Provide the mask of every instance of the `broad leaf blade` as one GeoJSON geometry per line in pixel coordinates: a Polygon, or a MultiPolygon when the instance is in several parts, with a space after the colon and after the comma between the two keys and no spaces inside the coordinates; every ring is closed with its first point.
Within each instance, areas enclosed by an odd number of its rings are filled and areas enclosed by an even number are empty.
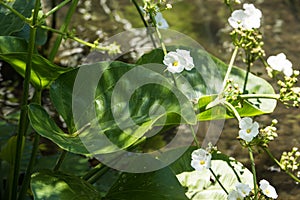
{"type": "MultiPolygon", "coordinates": [[[[40,89],[45,88],[50,85],[50,83],[54,80],[61,74],[65,72],[70,70],[70,68],[63,68],[56,65],[52,63],[38,54],[34,54],[32,60],[32,66],[31,77],[30,81],[33,86],[40,89]]],[[[27,57],[27,53],[19,52],[17,53],[2,53],[0,54],[0,58],[10,64],[18,73],[24,77],[25,73],[27,57]]]]}
{"type": "Polygon", "coordinates": [[[100,200],[101,196],[99,192],[91,185],[85,181],[73,175],[70,175],[59,172],[53,172],[49,170],[45,170],[38,172],[34,173],[31,178],[31,188],[35,199],[50,199],[71,200],[69,199],[76,200],[100,200]]]}
{"type": "Polygon", "coordinates": [[[168,167],[157,171],[146,173],[139,174],[123,173],[120,177],[118,181],[114,184],[106,196],[107,199],[114,200],[120,199],[127,200],[135,199],[152,200],[164,200],[168,199],[177,200],[183,200],[187,199],[184,193],[185,192],[179,183],[172,171],[168,167]]]}
{"type": "Polygon", "coordinates": [[[29,117],[32,126],[35,131],[42,136],[49,139],[55,143],[63,149],[64,149],[71,152],[79,154],[88,155],[90,154],[82,143],[80,137],[77,135],[73,135],[64,133],[56,124],[51,118],[48,114],[40,105],[34,104],[30,104],[28,109],[29,117]]]}

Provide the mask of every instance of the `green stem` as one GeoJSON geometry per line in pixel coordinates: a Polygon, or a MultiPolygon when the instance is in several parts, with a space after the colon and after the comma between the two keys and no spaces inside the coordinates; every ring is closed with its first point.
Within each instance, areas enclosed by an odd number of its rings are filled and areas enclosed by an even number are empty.
{"type": "Polygon", "coordinates": [[[63,150],[60,156],[55,165],[53,169],[53,171],[58,171],[63,162],[63,161],[65,158],[67,154],[67,151],[63,150]]]}
{"type": "Polygon", "coordinates": [[[97,171],[92,177],[87,180],[87,182],[90,182],[88,183],[93,184],[98,181],[101,176],[106,173],[109,169],[107,166],[102,166],[104,167],[99,167],[101,168],[97,169],[97,171]]]}
{"type": "Polygon", "coordinates": [[[0,5],[1,5],[9,10],[14,14],[19,17],[23,22],[24,20],[24,22],[29,24],[31,21],[24,16],[16,10],[13,8],[9,6],[2,1],[0,1],[0,5]]]}
{"type": "Polygon", "coordinates": [[[192,132],[192,134],[194,138],[195,143],[198,148],[200,147],[200,145],[197,139],[194,129],[192,125],[190,125],[190,128],[192,132]]]}
{"type": "Polygon", "coordinates": [[[228,66],[228,68],[225,76],[224,79],[222,87],[222,91],[221,89],[222,92],[225,88],[226,87],[227,81],[231,72],[234,62],[238,52],[239,47],[237,46],[235,46],[235,48],[231,57],[230,62],[228,66]]]}
{"type": "Polygon", "coordinates": [[[298,178],[292,173],[283,167],[283,166],[274,156],[269,150],[268,148],[264,147],[262,147],[263,149],[267,154],[280,168],[280,169],[290,176],[293,180],[299,183],[300,183],[300,179],[298,178]]]}
{"type": "Polygon", "coordinates": [[[54,29],[50,27],[43,25],[41,25],[37,26],[43,29],[47,30],[60,35],[62,37],[64,37],[75,41],[79,43],[92,48],[95,49],[102,51],[109,51],[110,49],[110,47],[105,47],[107,46],[102,47],[97,45],[93,43],[90,43],[79,38],[74,36],[70,35],[69,34],[56,29],[54,29]]]}
{"type": "Polygon", "coordinates": [[[241,119],[241,118],[238,112],[234,107],[233,105],[226,101],[225,101],[222,103],[232,111],[234,115],[238,120],[239,122],[241,119]]]}
{"type": "MultiPolygon", "coordinates": [[[[60,29],[60,31],[65,33],[67,31],[69,23],[70,23],[72,16],[73,15],[75,11],[79,0],[72,0],[71,6],[70,7],[68,11],[64,21],[60,29]]],[[[60,45],[63,38],[63,36],[61,35],[59,35],[54,43],[54,44],[51,51],[49,55],[49,60],[52,61],[53,61],[58,51],[60,45]]]]}
{"type": "Polygon", "coordinates": [[[252,149],[249,145],[248,150],[251,163],[251,167],[253,176],[253,180],[254,194],[254,199],[257,200],[257,193],[258,195],[257,181],[256,174],[255,163],[252,149]]]}
{"type": "Polygon", "coordinates": [[[209,168],[210,171],[213,175],[218,183],[227,195],[228,195],[228,192],[223,185],[219,180],[219,179],[211,168],[209,168]]]}
{"type": "Polygon", "coordinates": [[[246,91],[248,79],[251,67],[251,63],[249,57],[248,59],[247,63],[248,62],[246,74],[243,87],[243,94],[246,94],[246,91]]]}
{"type": "Polygon", "coordinates": [[[148,32],[151,30],[149,30],[149,26],[145,19],[144,18],[143,14],[139,6],[138,7],[138,2],[137,4],[136,0],[132,0],[132,1],[136,8],[140,16],[141,20],[142,20],[144,25],[147,30],[148,35],[149,35],[151,40],[154,47],[155,48],[157,48],[156,44],[153,37],[152,33],[148,32]]]}
{"type": "Polygon", "coordinates": [[[30,28],[30,35],[28,47],[28,53],[27,57],[25,74],[24,78],[23,89],[23,94],[21,104],[21,108],[19,126],[18,124],[16,155],[15,154],[14,168],[12,178],[12,183],[11,192],[9,196],[11,200],[15,200],[17,197],[18,180],[20,167],[20,163],[22,151],[23,142],[23,138],[25,134],[27,125],[28,124],[27,113],[27,108],[29,93],[29,88],[31,72],[32,64],[32,59],[35,47],[36,31],[36,26],[38,14],[40,6],[40,1],[36,0],[35,6],[33,14],[32,21],[30,28]]]}
{"type": "Polygon", "coordinates": [[[66,0],[60,3],[60,4],[56,6],[45,14],[43,17],[44,19],[50,16],[57,11],[63,7],[72,0],[66,0]]]}
{"type": "MultiPolygon", "coordinates": [[[[28,187],[33,169],[35,163],[36,157],[38,150],[40,138],[40,135],[36,133],[35,134],[34,141],[30,159],[29,164],[28,164],[21,188],[18,199],[20,200],[25,199],[25,197],[28,187]]],[[[36,90],[33,98],[33,102],[38,103],[36,104],[41,104],[41,95],[42,91],[40,90],[36,90]]]]}
{"type": "Polygon", "coordinates": [[[243,94],[239,96],[244,99],[257,98],[273,99],[274,99],[278,100],[280,97],[280,95],[278,94],[243,94]]]}
{"type": "Polygon", "coordinates": [[[84,180],[88,180],[89,179],[97,173],[99,169],[103,166],[100,162],[99,164],[94,167],[93,169],[88,172],[83,176],[81,178],[84,180]]]}

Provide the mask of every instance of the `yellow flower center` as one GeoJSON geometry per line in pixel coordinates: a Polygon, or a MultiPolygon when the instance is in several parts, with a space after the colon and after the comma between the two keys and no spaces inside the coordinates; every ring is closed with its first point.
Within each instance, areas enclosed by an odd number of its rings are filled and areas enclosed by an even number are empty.
{"type": "Polygon", "coordinates": [[[270,194],[270,191],[266,189],[265,192],[266,195],[270,194]]]}
{"type": "Polygon", "coordinates": [[[247,129],[246,132],[249,134],[251,131],[251,129],[247,129]]]}
{"type": "Polygon", "coordinates": [[[175,61],[172,63],[174,67],[177,67],[179,63],[177,62],[179,61],[175,61]]]}
{"type": "Polygon", "coordinates": [[[199,164],[200,162],[200,165],[204,165],[205,163],[205,161],[204,160],[200,160],[199,164]]]}

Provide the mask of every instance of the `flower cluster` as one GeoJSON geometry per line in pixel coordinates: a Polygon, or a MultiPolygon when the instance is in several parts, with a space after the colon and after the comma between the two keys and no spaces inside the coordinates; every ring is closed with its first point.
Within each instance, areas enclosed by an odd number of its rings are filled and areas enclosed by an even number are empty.
{"type": "Polygon", "coordinates": [[[259,132],[259,124],[257,122],[253,122],[253,120],[251,118],[247,117],[243,118],[242,118],[239,123],[239,129],[240,127],[239,136],[240,138],[247,142],[251,142],[253,139],[253,138],[257,136],[259,132]]]}
{"type": "Polygon", "coordinates": [[[269,182],[263,179],[263,181],[262,179],[259,183],[260,185],[259,187],[264,195],[270,198],[275,199],[278,197],[277,193],[275,189],[272,185],[269,184],[269,182]]]}
{"type": "Polygon", "coordinates": [[[211,154],[207,151],[203,149],[198,149],[194,151],[193,151],[191,156],[192,158],[191,165],[194,169],[198,171],[202,171],[204,169],[209,169],[211,166],[211,158],[212,158],[211,154]]]}
{"type": "Polygon", "coordinates": [[[169,27],[168,23],[161,13],[161,11],[169,9],[173,8],[172,7],[172,5],[166,1],[157,1],[159,2],[152,0],[146,0],[144,6],[140,8],[144,14],[148,19],[149,23],[151,23],[158,28],[163,29],[168,29],[169,27]]]}
{"type": "Polygon", "coordinates": [[[195,65],[194,64],[193,59],[190,54],[190,51],[178,49],[176,49],[176,52],[172,51],[165,55],[163,62],[167,67],[167,70],[171,72],[172,73],[181,73],[184,69],[189,71],[193,69],[195,65]]]}
{"type": "Polygon", "coordinates": [[[260,136],[259,134],[260,140],[259,138],[260,142],[260,145],[265,146],[267,146],[269,142],[274,140],[277,136],[278,138],[277,129],[275,126],[278,122],[275,118],[273,121],[272,119],[272,124],[269,126],[264,127],[266,128],[260,129],[260,136]]]}
{"type": "Polygon", "coordinates": [[[286,106],[290,106],[291,105],[295,107],[299,107],[300,101],[300,87],[294,87],[294,86],[298,81],[297,75],[298,77],[299,75],[299,71],[295,70],[292,76],[290,77],[285,76],[284,79],[284,81],[280,80],[277,82],[280,87],[280,101],[286,105],[286,106]]]}
{"type": "Polygon", "coordinates": [[[227,199],[230,200],[234,200],[243,199],[250,194],[251,191],[251,187],[250,189],[249,185],[241,183],[238,183],[235,185],[236,189],[236,190],[231,191],[228,195],[227,199]]]}
{"type": "Polygon", "coordinates": [[[244,10],[240,9],[241,10],[236,10],[233,12],[232,12],[231,16],[228,20],[229,24],[234,28],[236,29],[240,28],[246,30],[252,30],[260,27],[261,23],[260,18],[261,20],[262,15],[261,11],[259,9],[255,8],[253,4],[243,4],[243,6],[244,10]]]}
{"type": "Polygon", "coordinates": [[[291,152],[283,152],[283,153],[281,157],[280,162],[284,170],[289,170],[293,171],[297,170],[300,165],[300,151],[299,153],[298,148],[294,147],[291,152]]]}
{"type": "Polygon", "coordinates": [[[226,99],[226,101],[230,103],[235,107],[240,108],[242,107],[240,95],[242,94],[242,90],[240,89],[238,84],[236,83],[234,83],[233,79],[228,79],[226,82],[226,86],[224,90],[224,95],[226,99]]]}

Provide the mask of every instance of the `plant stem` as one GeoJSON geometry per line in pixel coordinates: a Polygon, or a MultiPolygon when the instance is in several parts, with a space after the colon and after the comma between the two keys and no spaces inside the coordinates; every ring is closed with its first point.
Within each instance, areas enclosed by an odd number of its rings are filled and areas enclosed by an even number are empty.
{"type": "Polygon", "coordinates": [[[218,183],[227,195],[228,195],[228,192],[219,180],[219,177],[217,177],[213,170],[210,168],[209,169],[210,171],[213,175],[218,183]]]}
{"type": "Polygon", "coordinates": [[[36,24],[39,10],[40,6],[40,1],[36,0],[31,24],[30,29],[30,35],[28,47],[28,55],[26,63],[26,67],[24,80],[23,87],[23,94],[21,103],[21,107],[20,118],[18,127],[16,152],[14,164],[14,168],[12,178],[12,183],[11,192],[9,196],[11,200],[15,200],[17,197],[18,180],[20,167],[20,163],[22,151],[23,142],[23,138],[25,134],[27,125],[28,124],[27,113],[27,108],[29,93],[29,88],[31,72],[32,64],[32,59],[35,47],[36,31],[36,24]]]}
{"type": "Polygon", "coordinates": [[[84,180],[88,180],[89,179],[97,173],[99,169],[103,166],[100,162],[99,164],[94,167],[93,169],[88,172],[83,176],[81,178],[84,180]]]}
{"type": "Polygon", "coordinates": [[[278,100],[280,97],[280,95],[278,94],[243,94],[239,96],[244,99],[257,98],[273,99],[274,99],[278,100]]]}
{"type": "Polygon", "coordinates": [[[200,147],[200,145],[197,139],[197,137],[195,133],[194,129],[192,125],[189,125],[192,132],[192,134],[194,138],[195,143],[198,148],[200,147]]]}
{"type": "Polygon", "coordinates": [[[256,182],[257,184],[256,174],[255,163],[252,149],[249,145],[248,150],[251,163],[251,167],[253,176],[253,180],[254,194],[254,199],[257,200],[257,196],[258,192],[257,186],[256,182]]]}
{"type": "MultiPolygon", "coordinates": [[[[72,0],[71,6],[70,7],[68,11],[64,21],[60,29],[61,32],[65,33],[67,31],[69,23],[70,23],[72,16],[73,15],[75,11],[79,0],[72,0]]],[[[63,38],[63,36],[61,35],[59,35],[54,43],[54,44],[51,51],[49,55],[49,60],[52,61],[53,61],[58,51],[60,45],[63,38]]]]}
{"type": "Polygon", "coordinates": [[[228,66],[228,68],[225,76],[224,79],[221,92],[225,89],[227,81],[231,72],[234,62],[238,52],[239,47],[237,46],[235,46],[235,48],[231,57],[230,62],[228,66]]]}
{"type": "Polygon", "coordinates": [[[263,149],[267,154],[280,168],[280,169],[290,176],[293,180],[299,183],[300,183],[300,179],[298,178],[293,174],[282,166],[282,165],[274,156],[269,150],[268,148],[264,147],[262,147],[263,149]]]}
{"type": "MultiPolygon", "coordinates": [[[[39,143],[40,139],[40,135],[36,133],[35,134],[34,141],[30,159],[29,164],[28,164],[21,188],[18,199],[20,200],[25,199],[26,191],[27,191],[30,180],[34,165],[36,157],[38,150],[39,143]]],[[[40,90],[36,90],[33,98],[33,102],[39,104],[41,104],[41,95],[42,91],[40,90]]]]}
{"type": "Polygon", "coordinates": [[[102,51],[109,51],[110,49],[109,45],[108,47],[106,46],[102,47],[97,45],[93,43],[90,43],[79,38],[75,36],[69,35],[69,34],[56,29],[54,29],[50,27],[43,25],[39,25],[40,28],[50,31],[57,34],[61,35],[61,37],[64,37],[75,41],[79,43],[92,48],[95,49],[102,51]]]}
{"type": "Polygon", "coordinates": [[[16,10],[15,9],[11,7],[6,4],[1,0],[0,2],[0,6],[1,5],[9,10],[14,14],[20,18],[20,19],[26,23],[30,23],[31,21],[24,16],[16,10]]]}
{"type": "Polygon", "coordinates": [[[94,184],[101,176],[109,170],[110,169],[106,166],[102,166],[104,167],[99,167],[101,168],[97,169],[97,172],[93,174],[95,175],[91,176],[92,177],[87,180],[87,182],[91,183],[89,184],[94,184]]]}
{"type": "Polygon", "coordinates": [[[60,167],[63,162],[64,158],[65,159],[67,152],[66,150],[63,150],[60,156],[55,165],[53,169],[53,171],[58,171],[60,167]]]}
{"type": "Polygon", "coordinates": [[[251,65],[250,59],[248,57],[248,61],[246,74],[243,87],[243,94],[246,94],[246,91],[248,79],[250,71],[251,65]]]}
{"type": "Polygon", "coordinates": [[[50,16],[57,11],[63,7],[72,0],[66,0],[60,3],[60,4],[56,6],[45,14],[43,17],[44,18],[46,18],[50,16]]]}
{"type": "Polygon", "coordinates": [[[234,107],[233,105],[226,101],[225,101],[222,103],[232,111],[234,115],[238,120],[239,122],[241,119],[241,118],[238,112],[234,107]]]}

